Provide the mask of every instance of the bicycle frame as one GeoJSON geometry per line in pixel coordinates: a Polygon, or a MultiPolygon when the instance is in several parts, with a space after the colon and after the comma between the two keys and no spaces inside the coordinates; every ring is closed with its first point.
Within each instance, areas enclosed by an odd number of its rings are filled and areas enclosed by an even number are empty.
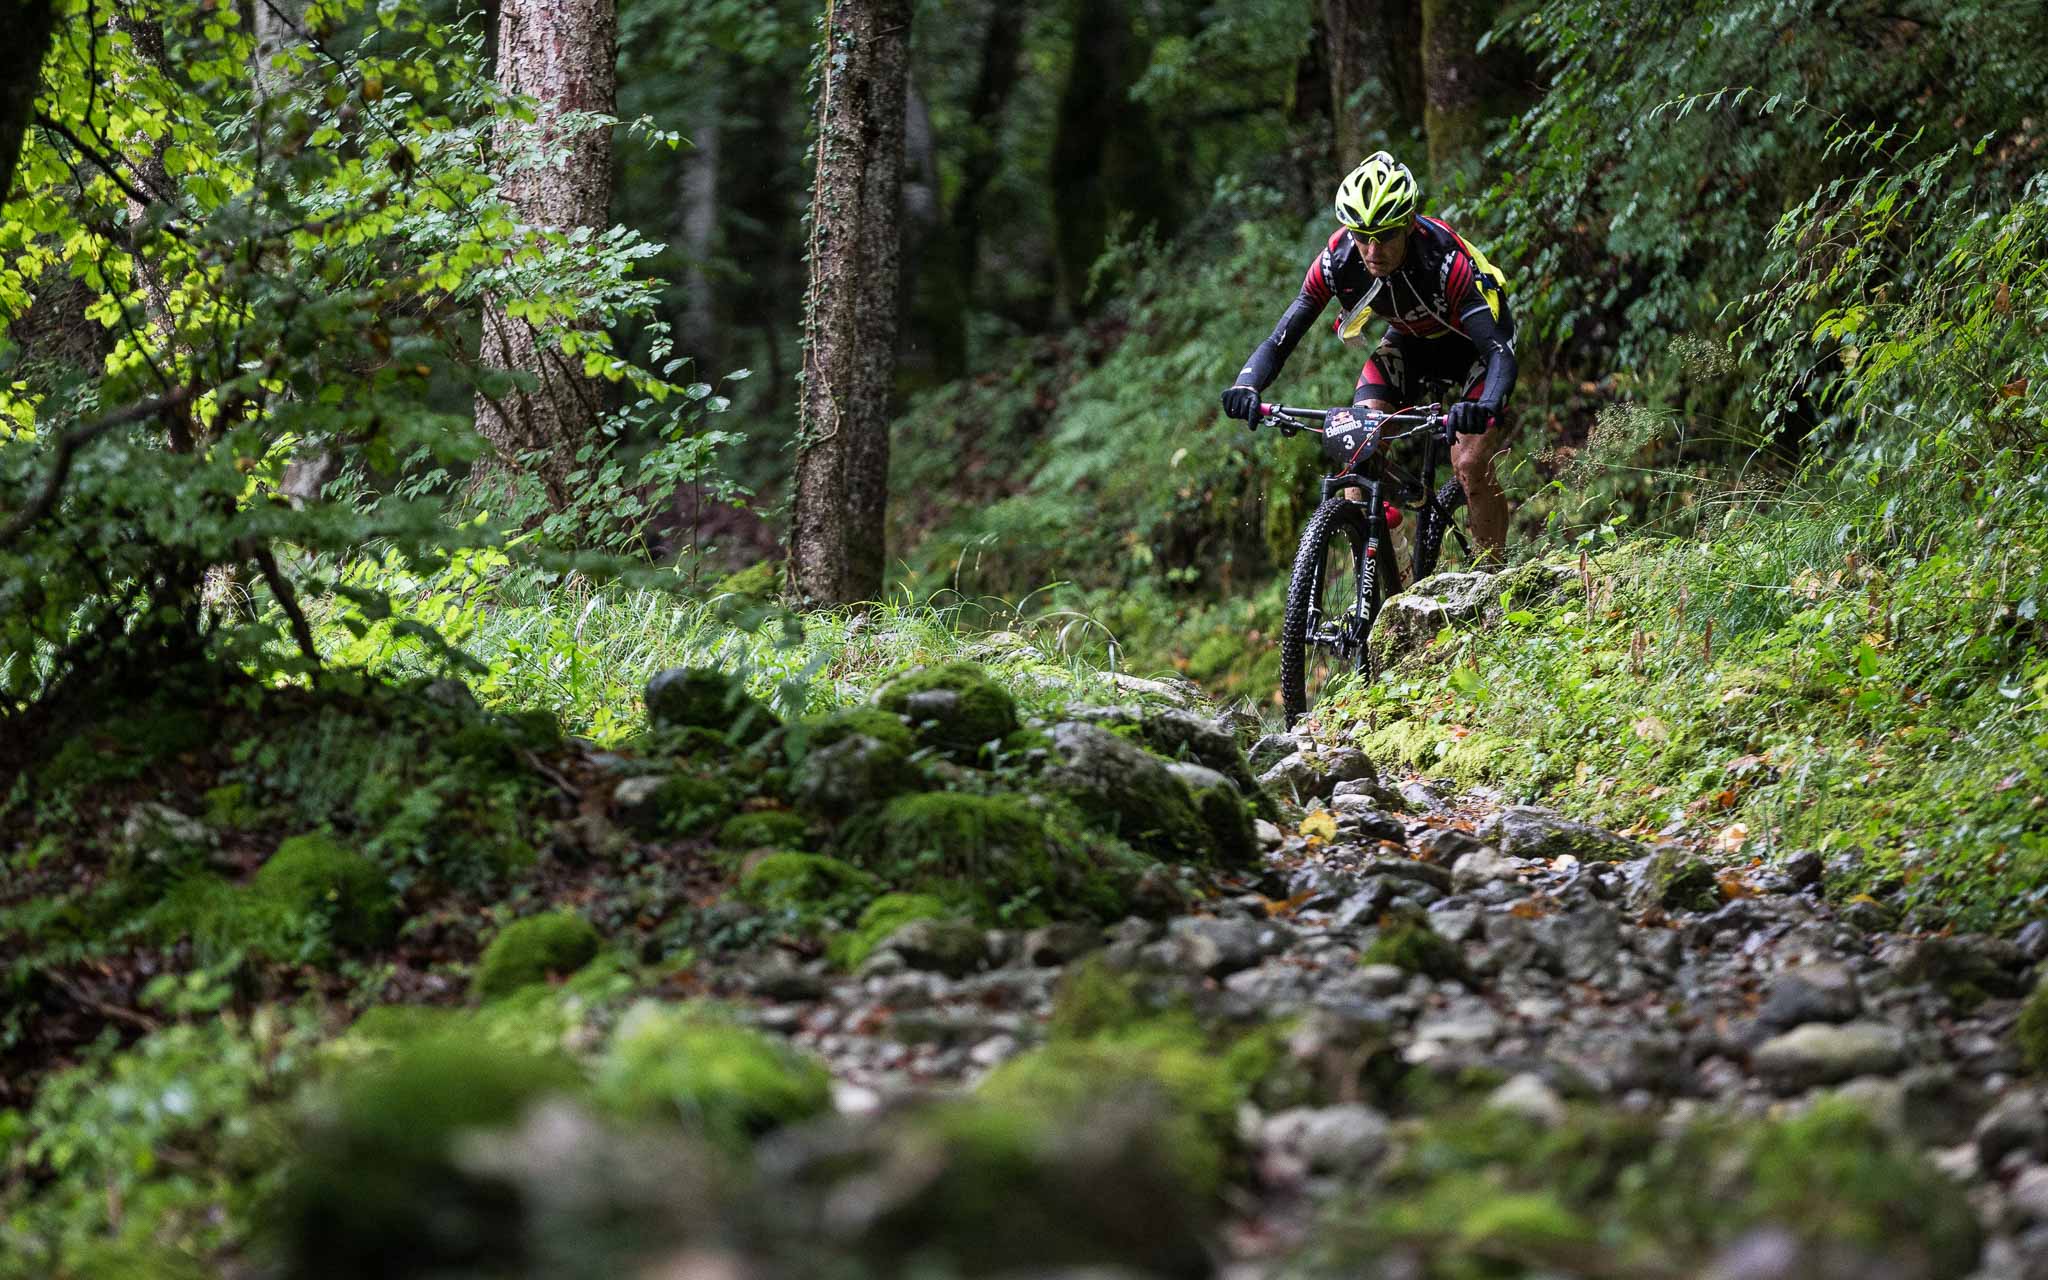
{"type": "MultiPolygon", "coordinates": [[[[1398,560],[1391,552],[1391,526],[1386,517],[1389,507],[1416,512],[1419,530],[1422,521],[1435,515],[1457,532],[1438,500],[1436,469],[1448,452],[1448,420],[1441,403],[1384,414],[1361,414],[1359,419],[1371,433],[1351,462],[1355,465],[1364,459],[1369,465],[1323,478],[1322,502],[1341,495],[1347,490],[1364,490],[1364,499],[1346,499],[1365,509],[1371,553],[1374,546],[1389,548],[1385,565],[1393,592],[1405,586],[1398,560]],[[1393,461],[1386,446],[1421,433],[1424,438],[1420,478],[1411,475],[1393,461]],[[1419,490],[1420,500],[1408,503],[1388,499],[1390,486],[1396,498],[1419,490]],[[1389,426],[1404,426],[1409,429],[1389,434],[1389,426]],[[1396,485],[1387,485],[1390,471],[1396,485]]],[[[1304,431],[1324,436],[1330,415],[1351,410],[1323,410],[1261,404],[1250,425],[1255,427],[1261,419],[1271,419],[1286,436],[1304,431]]],[[[1462,548],[1464,535],[1457,533],[1462,548]]]]}

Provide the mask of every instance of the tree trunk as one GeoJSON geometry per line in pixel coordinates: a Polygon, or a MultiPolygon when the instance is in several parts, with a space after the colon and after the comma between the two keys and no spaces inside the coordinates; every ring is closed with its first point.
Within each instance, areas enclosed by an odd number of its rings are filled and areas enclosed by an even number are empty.
{"type": "MultiPolygon", "coordinates": [[[[534,121],[500,118],[493,131],[493,149],[502,155],[516,148],[550,145],[556,138],[559,116],[570,111],[612,114],[615,110],[616,15],[613,0],[502,0],[498,30],[498,84],[506,91],[538,100],[534,121]]],[[[486,299],[480,360],[488,368],[524,371],[538,380],[534,389],[518,389],[497,400],[479,394],[476,404],[477,428],[509,465],[530,453],[551,505],[560,510],[571,500],[566,477],[576,466],[574,454],[592,432],[603,406],[602,382],[584,376],[578,359],[562,357],[557,341],[545,338],[529,322],[507,316],[502,300],[486,299]]],[[[611,141],[607,129],[583,130],[567,140],[567,157],[558,167],[504,173],[498,191],[520,223],[538,232],[603,227],[611,190],[611,141]]]]}
{"type": "Polygon", "coordinates": [[[1400,140],[1422,125],[1425,108],[1423,64],[1417,51],[1422,42],[1422,17],[1415,0],[1321,0],[1338,167],[1346,172],[1366,156],[1372,125],[1391,139],[1400,140]]]}
{"type": "Polygon", "coordinates": [[[1484,111],[1487,89],[1485,70],[1476,48],[1479,37],[1491,23],[1495,6],[1489,3],[1469,3],[1465,0],[1422,0],[1422,60],[1426,88],[1425,121],[1429,169],[1432,184],[1440,190],[1461,168],[1476,161],[1484,139],[1484,111]]]}
{"type": "Polygon", "coordinates": [[[900,215],[911,0],[832,0],[817,108],[817,167],[813,191],[795,499],[791,537],[791,590],[807,606],[848,605],[878,599],[882,588],[890,394],[894,374],[900,271],[900,215]]]}
{"type": "Polygon", "coordinates": [[[256,100],[259,106],[289,88],[291,81],[289,76],[275,66],[275,60],[279,53],[303,40],[303,22],[308,0],[253,0],[252,36],[255,44],[252,63],[252,83],[256,100]]]}
{"type": "Polygon", "coordinates": [[[907,323],[900,325],[898,375],[908,383],[930,378],[942,363],[937,347],[949,344],[957,334],[946,334],[920,304],[923,269],[939,222],[938,181],[933,128],[929,107],[913,83],[907,86],[902,191],[902,226],[900,248],[902,285],[899,293],[909,314],[907,323]]]}
{"type": "Polygon", "coordinates": [[[1149,112],[1129,99],[1129,89],[1145,64],[1146,54],[1136,41],[1126,0],[1079,0],[1074,10],[1071,64],[1058,108],[1051,177],[1060,298],[1070,314],[1083,315],[1091,308],[1087,295],[1090,273],[1107,243],[1113,214],[1130,213],[1137,228],[1149,226],[1171,229],[1175,192],[1149,112]]]}
{"type": "Polygon", "coordinates": [[[17,7],[11,23],[15,35],[0,45],[0,203],[12,193],[13,178],[33,111],[34,100],[40,85],[40,69],[55,26],[53,0],[28,0],[17,7]]]}
{"type": "Polygon", "coordinates": [[[722,361],[717,348],[717,288],[708,267],[718,250],[723,133],[721,122],[724,104],[720,80],[714,79],[705,89],[707,97],[689,134],[693,149],[678,174],[677,231],[688,264],[684,274],[685,298],[679,327],[682,349],[694,358],[699,375],[706,378],[722,361]]]}

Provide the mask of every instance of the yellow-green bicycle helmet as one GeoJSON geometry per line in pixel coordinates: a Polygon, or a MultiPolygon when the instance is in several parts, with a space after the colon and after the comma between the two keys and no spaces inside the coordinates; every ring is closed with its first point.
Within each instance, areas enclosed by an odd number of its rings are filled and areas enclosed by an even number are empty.
{"type": "Polygon", "coordinates": [[[1336,219],[1348,229],[1367,234],[1384,232],[1405,224],[1416,215],[1419,192],[1414,177],[1407,167],[1397,162],[1384,150],[1365,158],[1339,185],[1334,202],[1336,219]]]}

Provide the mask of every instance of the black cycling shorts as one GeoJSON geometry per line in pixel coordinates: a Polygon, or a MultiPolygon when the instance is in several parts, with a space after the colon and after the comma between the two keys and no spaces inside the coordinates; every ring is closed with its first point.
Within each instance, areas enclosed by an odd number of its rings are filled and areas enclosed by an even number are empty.
{"type": "Polygon", "coordinates": [[[1476,400],[1483,397],[1486,361],[1472,344],[1454,335],[1426,338],[1400,334],[1389,330],[1362,369],[1354,395],[1355,404],[1376,400],[1392,401],[1400,408],[1433,401],[1437,385],[1464,389],[1458,399],[1476,400]]]}

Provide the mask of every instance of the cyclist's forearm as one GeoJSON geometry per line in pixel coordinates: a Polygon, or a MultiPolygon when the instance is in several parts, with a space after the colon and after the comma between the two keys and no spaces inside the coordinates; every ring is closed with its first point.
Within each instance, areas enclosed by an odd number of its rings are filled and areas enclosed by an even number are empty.
{"type": "Polygon", "coordinates": [[[1255,350],[1238,376],[1237,383],[1262,389],[1270,385],[1302,337],[1314,323],[1326,305],[1326,299],[1319,300],[1304,292],[1287,307],[1272,333],[1255,350]]]}
{"type": "Polygon", "coordinates": [[[1496,409],[1504,405],[1517,379],[1518,365],[1514,352],[1514,321],[1503,298],[1497,319],[1487,307],[1474,308],[1463,317],[1466,334],[1485,359],[1485,370],[1483,402],[1496,409]]]}

